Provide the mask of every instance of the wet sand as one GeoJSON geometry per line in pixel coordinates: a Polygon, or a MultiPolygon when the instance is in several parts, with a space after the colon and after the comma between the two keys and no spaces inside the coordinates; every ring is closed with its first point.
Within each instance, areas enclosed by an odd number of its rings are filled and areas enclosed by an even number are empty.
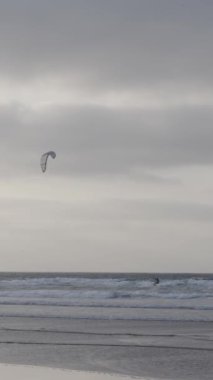
{"type": "MultiPolygon", "coordinates": [[[[195,380],[212,380],[213,368],[213,324],[209,322],[142,321],[88,320],[74,320],[63,318],[41,318],[5,317],[0,319],[0,363],[40,366],[47,367],[47,375],[40,378],[47,379],[50,372],[52,380],[60,367],[63,371],[63,377],[69,373],[65,370],[85,371],[84,378],[94,380],[94,373],[98,374],[97,380],[105,379],[102,374],[110,375],[116,379],[120,376],[125,376],[126,380],[136,376],[142,379],[195,380]]],[[[2,371],[11,369],[3,367],[2,371]]],[[[36,367],[33,371],[40,371],[36,367]]],[[[32,375],[27,377],[33,379],[32,375]]],[[[17,380],[17,373],[14,374],[17,380]]],[[[22,367],[18,367],[20,372],[22,367]]],[[[31,369],[26,367],[26,371],[31,369]]],[[[39,375],[34,378],[39,379],[39,375]]]]}

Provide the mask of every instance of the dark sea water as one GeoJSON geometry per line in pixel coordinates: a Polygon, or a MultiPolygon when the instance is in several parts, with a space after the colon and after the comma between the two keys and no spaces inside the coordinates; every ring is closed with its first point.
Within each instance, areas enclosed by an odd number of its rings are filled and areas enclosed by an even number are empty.
{"type": "Polygon", "coordinates": [[[154,320],[213,321],[213,274],[180,274],[120,273],[0,273],[0,316],[36,316],[94,319],[137,320],[154,320]],[[159,278],[159,284],[155,285],[155,278],[159,278]]]}

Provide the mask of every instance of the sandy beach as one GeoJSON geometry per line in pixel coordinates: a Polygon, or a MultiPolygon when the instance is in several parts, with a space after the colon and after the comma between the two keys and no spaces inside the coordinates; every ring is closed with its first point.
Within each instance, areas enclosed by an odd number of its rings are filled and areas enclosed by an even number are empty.
{"type": "MultiPolygon", "coordinates": [[[[2,377],[6,380],[11,380],[15,378],[18,380],[26,380],[30,379],[43,380],[43,379],[48,380],[69,380],[114,380],[112,379],[119,380],[131,380],[126,376],[115,376],[115,377],[104,374],[92,372],[91,373],[87,372],[55,369],[42,367],[29,366],[17,365],[10,365],[0,364],[0,373],[2,377]]],[[[140,378],[143,380],[153,380],[150,378],[140,378]]]]}
{"type": "MultiPolygon", "coordinates": [[[[15,378],[18,380],[26,380],[30,379],[43,380],[59,380],[57,379],[64,380],[122,380],[129,380],[132,378],[125,376],[115,376],[103,374],[101,373],[77,371],[65,370],[49,368],[41,367],[37,366],[9,365],[4,364],[0,364],[0,373],[2,377],[6,380],[11,380],[15,378]]],[[[141,380],[155,380],[150,378],[141,378],[141,380]]]]}

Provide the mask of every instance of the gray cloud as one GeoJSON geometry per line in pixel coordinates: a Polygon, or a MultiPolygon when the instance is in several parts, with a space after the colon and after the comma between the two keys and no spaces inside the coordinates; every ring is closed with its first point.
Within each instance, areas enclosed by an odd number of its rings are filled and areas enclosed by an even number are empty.
{"type": "Polygon", "coordinates": [[[178,220],[184,222],[195,222],[199,223],[206,222],[208,223],[213,221],[213,207],[208,204],[202,203],[174,201],[167,201],[147,200],[143,201],[139,200],[114,200],[111,204],[111,210],[113,210],[113,213],[120,216],[120,219],[124,220],[129,220],[162,221],[173,221],[177,222],[178,220]],[[115,209],[118,213],[116,214],[115,209]]]}
{"type": "MultiPolygon", "coordinates": [[[[59,163],[55,167],[59,174],[68,173],[73,174],[120,174],[130,174],[134,171],[175,166],[213,164],[213,151],[212,147],[213,135],[213,114],[210,108],[201,107],[184,108],[167,111],[156,111],[153,118],[153,111],[131,110],[109,110],[99,107],[76,108],[64,107],[55,107],[39,113],[17,106],[8,106],[0,108],[0,121],[1,125],[0,136],[2,147],[0,155],[6,159],[7,164],[16,170],[21,171],[21,166],[25,165],[25,168],[32,166],[32,170],[41,153],[46,150],[53,149],[57,151],[59,163]]],[[[1,160],[1,165],[5,165],[5,161],[1,160]]]]}
{"type": "Polygon", "coordinates": [[[213,205],[206,203],[198,203],[190,201],[183,201],[175,200],[171,201],[151,199],[142,200],[140,199],[119,199],[114,198],[105,200],[94,200],[89,202],[85,200],[80,202],[70,200],[69,202],[62,201],[35,199],[15,199],[11,200],[5,199],[0,201],[1,215],[0,219],[1,223],[9,223],[10,227],[16,230],[25,231],[43,231],[44,233],[50,228],[59,229],[63,229],[70,226],[76,226],[80,223],[91,223],[110,222],[114,223],[121,222],[128,225],[131,222],[142,222],[151,223],[154,221],[158,223],[161,221],[177,223],[179,221],[191,223],[213,223],[213,205]]]}
{"type": "Polygon", "coordinates": [[[212,40],[213,29],[211,16],[213,9],[213,5],[211,1],[190,0],[186,2],[172,0],[143,0],[135,0],[130,2],[126,0],[106,1],[89,0],[57,1],[51,0],[41,1],[11,0],[0,2],[0,21],[2,37],[0,43],[1,55],[0,70],[2,74],[19,80],[45,77],[45,75],[56,75],[68,78],[73,76],[93,87],[138,87],[150,85],[179,82],[204,85],[212,84],[212,65],[213,61],[212,40]]]}
{"type": "MultiPolygon", "coordinates": [[[[185,85],[179,91],[179,96],[186,91],[187,86],[191,85],[195,94],[199,94],[199,88],[210,89],[213,53],[211,46],[213,30],[211,15],[213,4],[209,1],[197,1],[180,2],[164,0],[134,1],[130,3],[125,0],[107,1],[87,0],[67,1],[19,1],[11,0],[7,2],[0,1],[0,21],[2,36],[0,43],[2,59],[0,63],[0,75],[22,83],[26,80],[30,82],[36,78],[41,81],[50,75],[54,78],[66,78],[65,87],[70,87],[73,77],[82,89],[88,86],[102,92],[107,88],[111,90],[124,89],[147,88],[168,90],[167,98],[171,97],[169,89],[178,87],[180,83],[185,85]]],[[[213,116],[211,108],[197,105],[193,107],[180,106],[160,110],[130,109],[109,109],[105,107],[73,106],[54,106],[42,111],[29,110],[25,104],[14,103],[0,108],[0,134],[2,146],[0,155],[7,158],[7,166],[21,167],[26,162],[25,168],[30,168],[37,156],[43,151],[50,148],[58,151],[62,164],[56,168],[62,172],[79,173],[129,174],[134,170],[177,165],[211,164],[213,156],[212,151],[212,126],[213,116]]]]}

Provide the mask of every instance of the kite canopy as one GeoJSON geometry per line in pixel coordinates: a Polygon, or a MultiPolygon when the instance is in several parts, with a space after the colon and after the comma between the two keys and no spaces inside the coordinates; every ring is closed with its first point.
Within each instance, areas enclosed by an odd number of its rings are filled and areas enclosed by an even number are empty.
{"type": "Polygon", "coordinates": [[[41,156],[40,163],[40,165],[43,173],[44,172],[46,171],[46,170],[48,158],[50,155],[54,160],[56,156],[56,153],[53,151],[49,151],[45,153],[41,156]]]}

